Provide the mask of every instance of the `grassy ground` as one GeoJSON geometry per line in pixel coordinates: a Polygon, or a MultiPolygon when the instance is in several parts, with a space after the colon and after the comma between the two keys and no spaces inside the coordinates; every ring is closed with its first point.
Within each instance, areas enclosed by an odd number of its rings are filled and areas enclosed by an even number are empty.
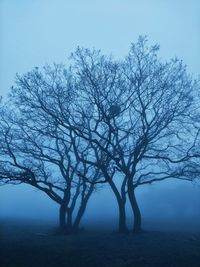
{"type": "Polygon", "coordinates": [[[81,234],[73,236],[61,236],[53,235],[51,231],[51,225],[41,225],[22,222],[12,222],[3,220],[0,226],[0,266],[3,267],[92,267],[136,267],[144,266],[155,267],[200,267],[200,233],[196,233],[168,231],[147,231],[136,235],[130,234],[124,235],[103,231],[87,231],[81,234]]]}

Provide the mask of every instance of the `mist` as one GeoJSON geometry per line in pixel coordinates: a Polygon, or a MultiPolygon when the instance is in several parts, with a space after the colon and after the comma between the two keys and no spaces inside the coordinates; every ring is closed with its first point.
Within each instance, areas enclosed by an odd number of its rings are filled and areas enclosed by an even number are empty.
{"type": "MultiPolygon", "coordinates": [[[[200,188],[198,184],[189,184],[185,182],[168,181],[163,183],[144,186],[137,191],[139,205],[142,211],[144,221],[143,223],[145,228],[157,230],[190,231],[200,231],[200,188]]],[[[0,188],[1,192],[0,197],[0,215],[1,219],[10,219],[19,220],[26,219],[35,221],[36,223],[41,222],[56,225],[58,221],[58,205],[48,198],[44,193],[32,188],[28,185],[7,185],[0,188]]],[[[89,203],[81,225],[86,228],[90,227],[99,229],[103,228],[111,231],[117,228],[117,203],[111,191],[107,185],[105,188],[99,189],[92,197],[89,203]]],[[[128,223],[130,226],[130,208],[128,205],[127,210],[128,210],[127,215],[128,223]]]]}
{"type": "Polygon", "coordinates": [[[129,0],[101,0],[66,0],[28,0],[0,0],[0,209],[0,258],[2,267],[23,267],[49,266],[90,267],[166,266],[199,267],[200,257],[200,198],[199,125],[200,16],[200,2],[196,0],[187,1],[129,0]],[[173,122],[160,137],[156,132],[168,120],[173,122]],[[127,138],[118,147],[114,140],[123,135],[127,138]],[[107,140],[107,145],[101,145],[108,131],[113,138],[107,140]],[[37,104],[40,100],[45,108],[38,111],[37,104]],[[97,125],[91,131],[90,122],[97,125]],[[131,95],[127,88],[131,88],[135,93],[131,95]],[[37,86],[42,84],[41,91],[37,91],[37,86]],[[98,101],[102,97],[103,107],[98,101]],[[114,131],[112,127],[116,128],[120,133],[114,131]],[[77,138],[83,147],[78,145],[77,138]],[[68,187],[72,188],[66,193],[68,187]],[[76,229],[74,224],[78,221],[76,229]],[[141,57],[139,61],[134,59],[141,57]]]}

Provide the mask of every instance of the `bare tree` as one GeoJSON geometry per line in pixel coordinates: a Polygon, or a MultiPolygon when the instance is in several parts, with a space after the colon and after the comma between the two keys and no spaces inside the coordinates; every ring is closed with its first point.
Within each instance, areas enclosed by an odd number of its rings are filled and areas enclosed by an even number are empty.
{"type": "Polygon", "coordinates": [[[171,178],[193,181],[198,165],[193,152],[199,132],[195,126],[193,118],[197,108],[197,90],[199,90],[199,83],[191,78],[187,73],[185,65],[178,58],[163,63],[158,57],[159,45],[148,47],[146,38],[140,37],[137,43],[132,45],[129,53],[124,61],[118,62],[101,55],[99,51],[91,51],[79,48],[72,56],[74,62],[73,66],[79,95],[79,118],[72,118],[73,129],[82,139],[87,141],[94,150],[98,150],[106,154],[114,169],[124,175],[122,180],[118,179],[115,184],[120,183],[123,189],[123,194],[127,193],[133,212],[134,218],[133,231],[141,231],[141,215],[134,190],[139,186],[171,178]]]}
{"type": "MultiPolygon", "coordinates": [[[[165,180],[170,178],[190,181],[194,179],[198,166],[197,157],[194,152],[199,134],[198,126],[193,122],[197,108],[197,93],[200,84],[189,76],[183,63],[177,59],[173,59],[168,62],[162,62],[158,57],[159,45],[148,46],[146,38],[140,37],[136,44],[132,44],[128,56],[123,60],[114,60],[101,54],[100,51],[78,48],[72,56],[72,65],[68,68],[56,64],[53,69],[45,66],[43,72],[36,69],[22,76],[17,76],[16,85],[12,90],[9,103],[15,110],[15,116],[10,120],[14,126],[11,131],[5,131],[7,121],[5,119],[2,132],[4,137],[8,140],[6,148],[2,145],[2,155],[6,153],[11,160],[8,164],[9,176],[19,178],[27,170],[39,180],[38,186],[43,180],[44,190],[55,189],[53,195],[59,191],[63,180],[66,191],[63,195],[69,201],[64,206],[69,210],[77,191],[82,190],[83,198],[86,192],[92,192],[95,184],[108,183],[116,198],[119,210],[119,231],[127,231],[125,205],[128,196],[133,212],[133,231],[140,231],[142,218],[135,193],[137,187],[143,185],[165,180]],[[52,184],[46,184],[46,178],[54,180],[52,184]],[[58,173],[62,179],[57,179],[58,173]],[[19,175],[16,171],[21,168],[19,175]]],[[[5,180],[7,160],[2,160],[1,168],[2,176],[5,180]]],[[[28,181],[34,178],[28,174],[28,181]]]]}
{"type": "MultiPolygon", "coordinates": [[[[50,94],[56,93],[61,94],[61,75],[57,75],[56,71],[60,71],[61,66],[55,66],[55,69],[46,68],[43,78],[36,69],[24,76],[23,78],[18,76],[18,88],[13,89],[13,96],[11,96],[13,103],[9,102],[10,107],[6,106],[1,108],[0,131],[0,173],[1,181],[14,184],[25,183],[30,185],[44,192],[54,201],[59,204],[60,208],[59,213],[59,224],[62,231],[69,233],[78,231],[82,217],[85,211],[88,202],[95,188],[95,182],[99,177],[99,172],[94,168],[82,162],[78,161],[70,140],[69,132],[63,131],[48,114],[45,109],[40,109],[40,98],[48,102],[52,109],[55,107],[56,95],[50,99],[50,94]],[[60,80],[54,80],[54,74],[55,78],[60,80]],[[17,92],[17,97],[14,96],[17,92]]],[[[60,96],[60,100],[69,102],[69,96],[64,96],[67,91],[69,86],[65,84],[64,90],[60,96]]],[[[56,114],[56,109],[53,113],[56,114]]]]}

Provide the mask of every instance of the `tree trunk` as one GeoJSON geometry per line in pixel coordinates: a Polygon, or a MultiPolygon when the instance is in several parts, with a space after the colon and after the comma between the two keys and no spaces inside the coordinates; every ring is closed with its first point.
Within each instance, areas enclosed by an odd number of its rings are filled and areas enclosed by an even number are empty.
{"type": "Polygon", "coordinates": [[[59,214],[59,226],[61,230],[64,230],[66,226],[66,207],[64,205],[60,205],[59,214]]]}
{"type": "Polygon", "coordinates": [[[70,234],[72,231],[72,211],[69,209],[67,209],[66,205],[63,204],[65,203],[61,204],[59,212],[59,225],[61,233],[66,234],[70,234]]]}
{"type": "Polygon", "coordinates": [[[133,227],[133,232],[140,232],[142,230],[141,225],[142,221],[141,214],[137,201],[135,194],[135,189],[132,183],[132,182],[131,178],[128,182],[128,195],[131,206],[133,213],[134,218],[133,227]]]}
{"type": "Polygon", "coordinates": [[[117,200],[119,213],[118,230],[118,232],[124,233],[128,231],[128,229],[126,223],[126,216],[125,203],[126,203],[124,199],[121,196],[116,186],[113,181],[109,181],[109,183],[117,200]]]}
{"type": "Polygon", "coordinates": [[[84,203],[82,202],[80,206],[73,225],[73,230],[74,232],[78,232],[80,228],[80,223],[84,213],[85,212],[87,203],[84,201],[84,203]]]}
{"type": "Polygon", "coordinates": [[[118,231],[121,232],[127,232],[128,230],[127,226],[126,225],[126,217],[125,204],[121,199],[119,203],[118,201],[119,213],[119,225],[118,229],[119,227],[118,231]]]}
{"type": "Polygon", "coordinates": [[[90,197],[92,194],[94,186],[91,186],[91,187],[87,194],[81,201],[79,209],[74,222],[73,227],[73,229],[76,233],[79,229],[81,220],[85,212],[87,205],[88,202],[90,197]]]}
{"type": "Polygon", "coordinates": [[[67,212],[67,217],[66,228],[66,232],[67,234],[71,234],[72,232],[72,210],[68,209],[67,212]]]}

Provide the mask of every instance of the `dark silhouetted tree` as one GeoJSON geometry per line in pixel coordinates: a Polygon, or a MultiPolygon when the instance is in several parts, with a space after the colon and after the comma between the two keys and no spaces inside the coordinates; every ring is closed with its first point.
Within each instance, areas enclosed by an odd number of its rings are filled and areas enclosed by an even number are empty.
{"type": "MultiPolygon", "coordinates": [[[[159,45],[148,46],[146,38],[140,37],[137,43],[132,44],[128,56],[123,60],[114,60],[101,54],[100,51],[78,48],[71,57],[71,64],[68,69],[61,65],[55,65],[54,68],[46,67],[41,72],[38,68],[26,74],[17,77],[16,85],[12,90],[9,100],[9,105],[13,111],[12,116],[4,116],[1,133],[6,141],[1,143],[1,176],[5,179],[7,175],[9,181],[14,179],[32,184],[47,193],[52,198],[57,199],[57,192],[61,189],[65,202],[64,206],[69,218],[71,207],[81,193],[81,199],[88,199],[94,188],[95,184],[108,183],[116,198],[119,210],[119,223],[118,230],[122,232],[127,231],[125,206],[128,198],[131,205],[133,216],[133,231],[137,232],[141,230],[141,214],[135,192],[139,186],[168,179],[193,180],[198,166],[197,157],[194,153],[199,133],[199,129],[194,120],[198,107],[198,100],[199,83],[191,78],[187,73],[185,65],[179,59],[172,59],[167,62],[162,62],[158,57],[159,45]]],[[[87,205],[82,205],[77,215],[82,213],[87,205]]],[[[88,202],[80,201],[81,205],[88,202]]]]}
{"type": "Polygon", "coordinates": [[[61,66],[56,65],[52,70],[48,66],[44,71],[43,75],[36,69],[22,77],[17,77],[17,87],[12,90],[13,96],[9,96],[13,101],[10,107],[5,105],[1,107],[0,118],[0,173],[1,181],[14,184],[25,183],[30,185],[44,192],[54,201],[59,204],[59,223],[61,230],[67,233],[77,232],[88,202],[95,188],[95,182],[99,177],[99,171],[77,160],[73,147],[70,141],[70,133],[63,129],[55,122],[42,105],[42,101],[47,102],[51,107],[56,117],[56,94],[59,94],[59,101],[65,101],[67,106],[72,99],[70,86],[65,79],[66,85],[61,79],[61,66]]]}
{"type": "MultiPolygon", "coordinates": [[[[105,154],[110,165],[118,174],[115,179],[110,179],[112,185],[121,185],[121,199],[118,204],[124,199],[127,192],[134,216],[133,231],[141,231],[141,213],[136,198],[135,191],[138,186],[149,184],[171,178],[192,181],[198,165],[193,153],[199,131],[194,122],[195,113],[198,106],[197,93],[199,89],[199,83],[191,78],[187,73],[185,65],[179,59],[172,59],[168,62],[162,62],[158,57],[159,45],[148,47],[146,38],[140,37],[137,43],[132,45],[129,53],[124,61],[114,61],[101,55],[99,51],[91,51],[79,48],[72,56],[74,63],[73,67],[76,80],[76,88],[78,88],[78,99],[80,113],[78,123],[75,117],[68,123],[74,127],[74,131],[94,150],[94,156],[97,152],[105,154]]],[[[108,173],[109,167],[100,162],[99,167],[105,176],[104,168],[108,173]]],[[[109,177],[105,180],[109,183],[109,177]]]]}

